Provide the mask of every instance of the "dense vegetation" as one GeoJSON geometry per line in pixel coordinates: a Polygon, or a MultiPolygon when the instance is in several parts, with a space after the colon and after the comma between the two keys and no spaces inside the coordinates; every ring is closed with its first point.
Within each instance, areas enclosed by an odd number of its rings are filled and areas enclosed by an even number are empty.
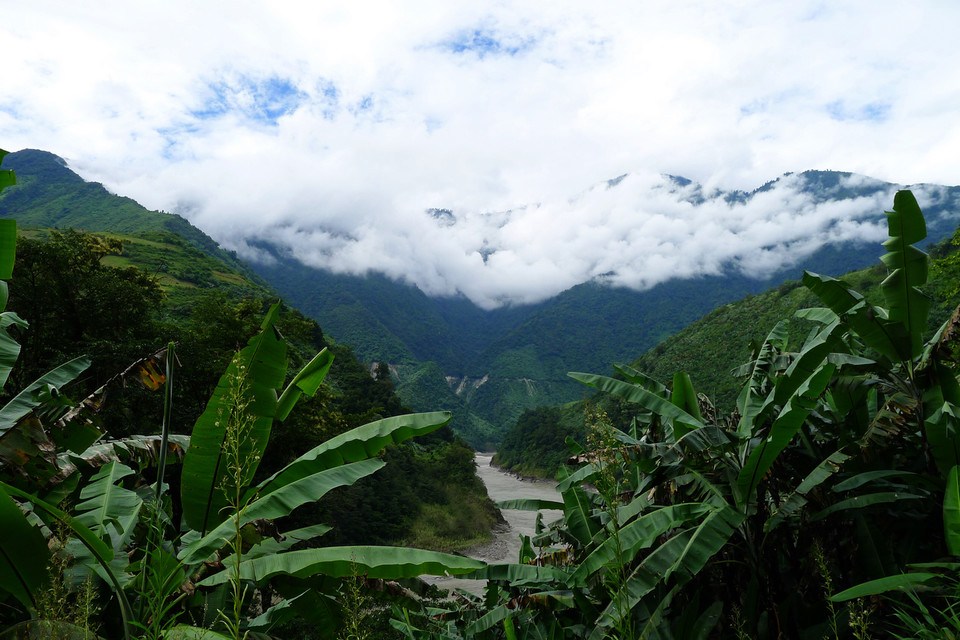
{"type": "MultiPolygon", "coordinates": [[[[720,411],[730,411],[735,407],[743,376],[735,375],[738,363],[746,362],[770,329],[782,319],[786,320],[790,340],[799,341],[815,324],[795,315],[798,310],[816,305],[817,297],[799,282],[790,281],[764,293],[750,296],[736,302],[723,305],[648,351],[630,365],[657,380],[671,380],[675,371],[686,372],[696,388],[707,395],[720,411]]],[[[553,477],[558,462],[567,458],[568,450],[563,438],[544,436],[548,425],[530,421],[521,416],[498,446],[494,462],[510,471],[532,476],[553,477]]],[[[931,248],[930,278],[923,289],[931,300],[928,328],[931,332],[949,316],[960,299],[960,228],[953,236],[931,248]]],[[[585,416],[594,404],[610,415],[617,415],[624,409],[623,403],[615,398],[601,396],[564,408],[556,428],[580,442],[586,438],[585,416]]],[[[877,266],[845,274],[842,278],[874,304],[882,300],[881,283],[885,276],[884,266],[877,266]]]]}
{"type": "MultiPolygon", "coordinates": [[[[68,201],[85,226],[97,228],[122,222],[127,234],[24,229],[17,248],[16,277],[11,280],[9,305],[31,324],[19,337],[24,349],[11,375],[10,389],[22,388],[55,366],[84,354],[93,363],[71,389],[71,397],[85,397],[135,362],[174,339],[178,346],[177,398],[171,422],[173,432],[188,433],[234,353],[257,329],[273,295],[221,252],[207,253],[208,239],[193,228],[187,239],[163,227],[172,217],[143,210],[139,205],[106,193],[99,185],[88,185],[43,152],[21,152],[12,156],[29,169],[27,184],[5,191],[2,203],[20,202],[17,217],[40,222],[62,221],[52,202],[68,201]],[[54,189],[60,181],[90,192],[87,208],[54,189]],[[24,193],[37,200],[40,213],[30,207],[24,193]],[[53,186],[41,187],[42,176],[54,181],[53,186]]],[[[335,528],[337,540],[362,543],[392,543],[408,541],[437,548],[456,548],[484,538],[498,516],[475,477],[454,492],[446,477],[474,473],[469,447],[446,427],[415,446],[407,445],[386,454],[399,460],[396,465],[316,507],[335,528]],[[434,530],[429,516],[441,512],[448,523],[446,534],[434,530]],[[341,507],[364,491],[372,497],[341,507]],[[373,521],[390,522],[389,526],[370,528],[363,523],[373,521]]],[[[292,365],[301,367],[312,353],[327,347],[337,358],[319,397],[305,402],[299,413],[276,429],[263,468],[273,468],[340,432],[377,419],[410,412],[395,394],[389,375],[372,377],[367,366],[358,361],[349,347],[329,341],[315,322],[284,306],[276,324],[290,344],[292,365]]],[[[137,384],[111,390],[96,419],[114,437],[155,433],[162,410],[161,396],[137,384]]]]}
{"type": "MultiPolygon", "coordinates": [[[[350,351],[324,341],[317,325],[277,304],[215,292],[179,314],[158,304],[165,292],[154,279],[103,263],[118,246],[113,238],[54,232],[45,243],[21,239],[23,268],[33,281],[15,290],[0,282],[0,381],[6,394],[0,409],[0,618],[12,636],[190,638],[305,637],[372,637],[374,615],[391,611],[393,631],[410,638],[935,638],[960,634],[957,561],[960,546],[960,306],[931,331],[931,318],[956,302],[959,260],[949,247],[939,248],[932,272],[947,277],[925,293],[931,263],[916,246],[927,235],[923,217],[911,192],[900,191],[888,216],[889,236],[877,294],[866,298],[844,281],[806,272],[801,285],[820,305],[794,312],[808,329],[791,329],[790,317],[778,319],[744,361],[726,363],[742,380],[730,410],[698,393],[692,376],[676,371],[666,385],[633,367],[620,366],[618,377],[574,372],[572,378],[615,399],[595,402],[584,415],[585,439],[566,441],[575,464],[558,472],[562,501],[516,500],[503,508],[559,509],[563,516],[523,539],[516,563],[494,565],[437,551],[355,544],[360,535],[399,536],[389,528],[406,519],[422,539],[450,536],[459,529],[429,506],[461,501],[477,487],[470,451],[446,432],[447,413],[404,414],[385,363],[370,371],[355,360],[336,378],[333,366],[350,351]],[[422,598],[417,575],[461,575],[489,580],[485,594],[441,602],[422,598]],[[111,377],[71,350],[79,344],[120,360],[155,331],[178,338],[111,377]],[[36,312],[46,333],[33,360],[14,338],[30,328],[6,303],[36,312]],[[131,297],[118,316],[141,322],[133,328],[104,312],[114,299],[100,290],[131,297]],[[391,515],[366,507],[401,481],[391,515]],[[419,531],[412,498],[425,502],[433,530],[419,531]],[[153,407],[118,393],[125,385],[158,400],[153,407]],[[397,472],[380,485],[357,488],[388,468],[397,472]],[[137,435],[153,414],[156,435],[137,435]],[[67,288],[46,301],[33,298],[58,286],[67,288]],[[177,421],[192,425],[189,437],[172,428],[177,421]],[[346,510],[363,515],[353,531],[346,510]],[[324,524],[343,514],[335,532],[324,524]]],[[[526,412],[522,422],[550,448],[565,434],[550,432],[549,423],[577,426],[567,407],[526,412]]],[[[15,227],[0,220],[0,279],[14,273],[15,227]]],[[[0,189],[14,182],[4,170],[0,189]]]]}
{"type": "MultiPolygon", "coordinates": [[[[607,638],[951,638],[960,632],[957,562],[960,543],[960,306],[935,331],[929,331],[930,298],[921,291],[928,277],[928,257],[914,246],[926,235],[923,217],[910,191],[900,191],[888,216],[890,238],[882,261],[887,271],[875,304],[841,281],[807,272],[802,284],[822,305],[797,312],[813,329],[794,340],[785,317],[774,325],[748,358],[734,410],[722,411],[696,390],[689,376],[677,371],[668,387],[632,367],[622,366],[618,378],[577,372],[571,376],[614,397],[631,410],[614,417],[595,407],[588,413],[585,445],[571,447],[578,460],[574,470],[560,469],[561,502],[513,501],[509,508],[562,508],[563,516],[523,543],[518,565],[489,566],[478,572],[491,578],[486,598],[427,617],[405,616],[402,626],[410,637],[607,638]]],[[[526,415],[533,424],[557,417],[549,411],[526,415]]],[[[957,259],[948,257],[938,268],[955,267],[957,259]]],[[[945,284],[956,296],[956,279],[945,284]]]]}
{"type": "MultiPolygon", "coordinates": [[[[306,267],[280,249],[264,242],[258,247],[275,258],[274,262],[253,267],[294,305],[319,321],[332,336],[355,346],[362,359],[388,362],[398,378],[398,389],[406,402],[414,408],[448,407],[455,413],[454,426],[478,448],[497,443],[524,410],[583,399],[585,390],[565,376],[572,362],[588,370],[605,370],[611,363],[629,361],[719,306],[797,278],[804,268],[835,276],[872,264],[882,250],[872,243],[857,242],[823,247],[801,263],[757,279],[745,276],[729,264],[723,274],[666,282],[641,292],[590,282],[577,285],[540,304],[514,305],[487,311],[477,308],[464,298],[431,298],[412,285],[396,282],[376,273],[363,276],[336,274],[306,267]]],[[[817,204],[875,198],[882,193],[893,193],[894,185],[868,179],[848,180],[850,173],[809,171],[793,177],[807,201],[817,204]]],[[[929,243],[949,236],[957,226],[960,200],[960,187],[924,188],[929,243]]],[[[735,191],[719,195],[734,206],[769,192],[778,182],[773,181],[752,192],[735,191]]],[[[719,196],[700,189],[691,192],[689,180],[673,178],[692,203],[719,196]]]]}
{"type": "MultiPolygon", "coordinates": [[[[477,566],[449,555],[356,545],[404,541],[439,546],[466,545],[481,539],[498,517],[474,471],[473,452],[448,429],[449,413],[409,414],[396,396],[387,371],[368,372],[344,345],[327,345],[315,322],[254,297],[236,298],[228,288],[194,296],[191,308],[165,306],[166,295],[157,278],[107,259],[125,253],[118,238],[72,232],[42,232],[43,240],[22,238],[14,261],[15,224],[0,220],[0,277],[9,278],[15,267],[25,276],[11,288],[1,281],[2,302],[37,319],[23,358],[10,329],[29,335],[28,324],[14,311],[4,311],[0,339],[0,382],[7,383],[0,413],[0,525],[6,533],[0,544],[0,620],[9,630],[14,636],[86,637],[89,628],[111,637],[239,637],[292,618],[321,620],[329,633],[351,620],[334,601],[321,607],[307,598],[283,598],[297,582],[321,592],[311,576],[329,575],[326,590],[334,597],[368,568],[396,578],[431,571],[457,572],[477,566]],[[254,595],[237,575],[227,576],[226,566],[260,558],[283,559],[286,581],[261,584],[254,595]],[[308,569],[290,569],[303,557],[316,558],[316,539],[329,531],[321,558],[308,569]],[[285,372],[290,360],[301,370],[288,380],[285,372]],[[173,338],[166,349],[156,350],[163,337],[173,338]],[[404,442],[421,435],[416,446],[404,442]]],[[[14,183],[12,171],[0,172],[0,189],[14,183]]]]}

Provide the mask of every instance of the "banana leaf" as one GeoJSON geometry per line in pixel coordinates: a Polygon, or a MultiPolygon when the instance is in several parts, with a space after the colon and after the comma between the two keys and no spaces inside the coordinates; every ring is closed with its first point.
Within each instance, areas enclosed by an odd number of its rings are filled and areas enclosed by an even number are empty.
{"type": "Polygon", "coordinates": [[[891,576],[865,582],[845,590],[830,597],[830,601],[841,602],[896,590],[912,590],[918,586],[926,584],[942,577],[938,573],[916,572],[891,576]]]}
{"type": "Polygon", "coordinates": [[[928,274],[928,258],[926,254],[912,245],[922,241],[927,235],[924,218],[916,199],[909,190],[901,190],[895,194],[893,210],[885,212],[888,220],[889,238],[884,244],[888,252],[880,258],[890,271],[889,275],[881,284],[891,322],[901,323],[909,340],[909,349],[904,360],[911,360],[920,355],[923,343],[922,337],[926,327],[931,300],[918,289],[926,283],[928,274]]]}
{"type": "Polygon", "coordinates": [[[279,538],[265,538],[257,543],[244,553],[245,557],[250,558],[258,557],[285,552],[295,545],[301,542],[306,542],[322,536],[333,529],[329,525],[318,524],[282,533],[279,538]]]}
{"type": "MultiPolygon", "coordinates": [[[[815,370],[800,384],[770,428],[769,433],[756,448],[752,450],[740,472],[737,482],[739,505],[749,504],[760,481],[769,470],[778,456],[792,441],[815,406],[817,398],[823,393],[833,376],[835,366],[830,364],[822,364],[820,368],[815,370]]],[[[802,367],[795,376],[802,377],[808,374],[808,369],[802,367]]],[[[826,355],[821,354],[821,364],[826,355]]]]}
{"type": "Polygon", "coordinates": [[[521,510],[528,511],[551,510],[561,510],[565,507],[563,502],[539,499],[525,499],[515,499],[500,501],[495,504],[500,510],[521,510]]]}
{"type": "MultiPolygon", "coordinates": [[[[15,262],[17,231],[15,220],[7,218],[0,220],[0,280],[6,280],[12,277],[15,262]]],[[[9,186],[16,184],[14,172],[10,170],[0,170],[0,191],[9,186]]]]}
{"type": "MultiPolygon", "coordinates": [[[[480,569],[486,565],[481,561],[461,556],[409,548],[373,546],[346,546],[299,550],[273,556],[243,560],[240,565],[240,577],[245,580],[251,580],[259,584],[275,576],[289,575],[300,578],[320,574],[333,577],[364,576],[370,578],[395,579],[409,578],[424,575],[463,575],[480,569]]],[[[201,587],[226,583],[235,569],[231,568],[200,581],[201,587]]]]}
{"type": "Polygon", "coordinates": [[[613,366],[628,382],[639,385],[661,397],[665,397],[670,394],[666,386],[649,376],[625,364],[617,364],[613,366]]]}
{"type": "MultiPolygon", "coordinates": [[[[702,425],[703,419],[700,410],[697,395],[692,382],[688,374],[684,372],[675,372],[673,380],[673,387],[671,397],[672,403],[695,418],[698,424],[702,425]]],[[[695,429],[696,425],[687,426],[681,422],[674,425],[674,437],[678,441],[691,430],[695,429]],[[680,429],[676,428],[679,423],[680,429]]]]}
{"type": "Polygon", "coordinates": [[[592,551],[579,565],[570,577],[574,585],[584,585],[600,569],[612,563],[622,566],[632,562],[637,553],[653,544],[661,535],[673,529],[689,524],[690,522],[714,511],[714,507],[701,503],[684,503],[661,508],[641,516],[620,529],[616,537],[611,535],[592,551]]]}
{"type": "MultiPolygon", "coordinates": [[[[285,516],[301,505],[314,502],[333,489],[351,485],[361,478],[368,476],[384,467],[386,463],[377,459],[348,464],[319,472],[292,482],[277,489],[248,504],[240,513],[240,526],[259,520],[271,520],[285,516]]],[[[200,539],[186,547],[179,555],[182,562],[189,565],[193,565],[205,560],[212,554],[223,547],[234,533],[236,516],[232,515],[221,523],[200,539]]]]}
{"type": "Polygon", "coordinates": [[[829,515],[837,512],[863,508],[879,504],[893,503],[908,500],[924,499],[926,496],[902,492],[878,492],[874,493],[851,497],[836,503],[810,516],[810,521],[817,521],[825,518],[829,515]]]}
{"type": "Polygon", "coordinates": [[[74,380],[91,365],[89,357],[81,356],[65,363],[48,372],[28,386],[3,406],[0,410],[0,439],[22,419],[43,403],[39,392],[50,387],[58,389],[74,380]]]}
{"type": "MultiPolygon", "coordinates": [[[[58,456],[58,465],[61,469],[60,476],[65,478],[75,472],[78,466],[100,467],[112,461],[124,463],[136,463],[142,468],[158,461],[162,440],[161,436],[151,435],[147,436],[137,435],[117,440],[109,440],[91,445],[79,454],[63,453],[58,456]]],[[[168,455],[173,455],[180,461],[184,456],[190,442],[190,436],[179,434],[170,434],[168,440],[168,455]]]]}
{"type": "Polygon", "coordinates": [[[313,397],[326,376],[333,362],[334,356],[325,347],[308,363],[296,375],[283,392],[277,402],[276,419],[282,422],[286,419],[300,397],[304,394],[313,397]]]}
{"type": "MultiPolygon", "coordinates": [[[[18,358],[21,351],[21,346],[8,332],[9,328],[13,326],[24,328],[28,326],[27,322],[19,317],[16,313],[7,311],[0,314],[0,389],[5,385],[10,373],[18,358]]],[[[0,288],[3,294],[2,298],[4,302],[0,305],[0,309],[5,307],[7,286],[5,282],[0,281],[0,288]]]]}
{"type": "Polygon", "coordinates": [[[749,376],[737,398],[737,407],[741,417],[738,423],[737,433],[742,437],[749,437],[753,431],[753,423],[763,404],[763,400],[767,395],[763,390],[773,362],[777,354],[786,348],[788,333],[788,323],[780,320],[768,334],[758,351],[755,360],[748,364],[748,371],[744,372],[749,376]]]}
{"type": "Polygon", "coordinates": [[[679,532],[646,557],[629,576],[597,619],[588,640],[600,640],[607,635],[608,630],[626,618],[642,599],[670,575],[675,576],[677,584],[683,584],[696,575],[715,554],[727,544],[731,536],[744,519],[743,515],[729,507],[712,512],[697,526],[679,532]]]}
{"type": "Polygon", "coordinates": [[[234,407],[230,406],[233,386],[239,383],[246,385],[246,395],[250,402],[247,411],[255,418],[251,431],[241,444],[239,457],[249,461],[243,472],[243,485],[252,479],[267,444],[277,407],[277,390],[283,385],[287,362],[287,348],[274,327],[279,311],[279,303],[272,306],[261,325],[261,331],[248,342],[230,364],[220,380],[206,408],[194,425],[190,445],[183,463],[181,494],[184,518],[188,526],[205,534],[219,519],[221,513],[229,504],[222,489],[228,473],[223,449],[227,424],[234,407]]]}
{"type": "Polygon", "coordinates": [[[467,625],[465,632],[468,637],[475,637],[480,634],[507,620],[507,619],[516,614],[515,609],[506,603],[498,606],[492,609],[476,620],[467,625]]]}
{"type": "Polygon", "coordinates": [[[953,373],[946,367],[938,363],[933,369],[937,377],[945,382],[942,386],[936,383],[926,390],[923,399],[925,417],[924,428],[930,452],[943,478],[955,466],[960,464],[960,407],[943,397],[953,373]]]}
{"type": "Polygon", "coordinates": [[[36,511],[43,511],[68,528],[74,533],[77,539],[90,553],[93,559],[97,564],[98,572],[106,581],[110,582],[114,590],[114,594],[118,599],[123,620],[123,630],[125,638],[129,638],[129,622],[132,617],[132,610],[123,588],[123,584],[111,565],[115,555],[112,549],[101,540],[88,528],[66,513],[56,507],[32,495],[6,483],[0,481],[0,490],[9,495],[16,496],[31,503],[36,511]]]}
{"type": "Polygon", "coordinates": [[[628,401],[637,403],[664,419],[668,427],[667,433],[670,443],[674,443],[691,428],[698,429],[704,426],[702,422],[670,401],[640,386],[621,381],[602,375],[574,372],[570,372],[568,376],[583,383],[628,401]]]}
{"type": "Polygon", "coordinates": [[[369,423],[333,437],[302,455],[282,469],[259,484],[255,491],[262,496],[296,480],[320,471],[350,462],[355,462],[376,456],[388,445],[397,444],[416,436],[429,434],[447,424],[451,418],[450,412],[434,412],[396,416],[369,423]]]}
{"type": "Polygon", "coordinates": [[[546,565],[542,566],[527,564],[489,564],[480,569],[470,572],[462,577],[469,579],[503,581],[513,586],[545,585],[556,584],[565,587],[569,585],[570,572],[564,568],[546,565]]]}
{"type": "Polygon", "coordinates": [[[949,553],[954,556],[960,556],[960,466],[954,466],[948,474],[943,503],[943,511],[945,538],[947,548],[949,553]]]}
{"type": "Polygon", "coordinates": [[[564,518],[567,532],[582,546],[588,546],[601,527],[592,514],[592,504],[590,498],[584,490],[575,484],[562,492],[564,507],[564,518]]]}
{"type": "Polygon", "coordinates": [[[47,567],[50,554],[46,541],[40,530],[30,524],[17,504],[4,489],[0,486],[0,529],[3,533],[0,537],[0,589],[9,593],[18,599],[28,609],[35,608],[34,594],[47,578],[47,567]]]}
{"type": "Polygon", "coordinates": [[[80,491],[80,502],[76,507],[76,521],[88,528],[100,538],[109,537],[115,552],[120,552],[131,538],[135,527],[139,520],[139,514],[143,501],[136,493],[117,484],[124,478],[135,474],[132,469],[116,462],[111,462],[100,469],[80,491]]]}
{"type": "Polygon", "coordinates": [[[774,530],[787,519],[795,516],[807,503],[806,495],[838,472],[843,464],[852,457],[840,450],[833,453],[816,466],[801,482],[795,489],[782,500],[780,504],[771,514],[764,524],[764,532],[768,533],[774,530]]]}
{"type": "Polygon", "coordinates": [[[842,322],[850,326],[864,342],[868,346],[893,362],[909,359],[910,354],[902,351],[902,338],[905,334],[904,329],[889,321],[882,310],[867,303],[860,294],[847,287],[846,283],[828,276],[823,276],[809,272],[804,272],[802,279],[803,284],[840,317],[842,322]]]}

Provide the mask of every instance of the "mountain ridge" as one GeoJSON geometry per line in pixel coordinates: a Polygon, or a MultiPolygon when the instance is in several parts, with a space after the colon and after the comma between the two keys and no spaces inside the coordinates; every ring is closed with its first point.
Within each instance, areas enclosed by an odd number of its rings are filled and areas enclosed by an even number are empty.
{"type": "MultiPolygon", "coordinates": [[[[804,268],[834,276],[873,263],[882,248],[868,241],[825,244],[791,266],[766,272],[763,278],[751,277],[743,264],[733,261],[721,265],[721,272],[669,280],[639,291],[619,285],[612,273],[577,284],[542,302],[483,310],[464,296],[430,297],[417,287],[374,272],[364,276],[337,274],[300,264],[284,248],[259,239],[258,246],[273,257],[271,263],[245,263],[178,215],[148,211],[130,199],[110,194],[102,185],[87,182],[72,172],[63,160],[45,151],[27,150],[8,155],[5,165],[18,171],[22,186],[0,197],[0,218],[30,200],[34,205],[25,224],[37,226],[76,226],[90,231],[116,231],[139,224],[138,231],[163,231],[180,235],[199,249],[213,253],[259,283],[267,284],[323,327],[326,335],[353,348],[363,361],[388,363],[402,398],[416,410],[449,408],[457,413],[453,426],[476,447],[490,448],[525,409],[583,399],[585,390],[565,376],[568,370],[608,371],[613,362],[631,360],[717,307],[797,277],[804,268]],[[94,197],[110,201],[96,212],[85,210],[94,197]]],[[[694,200],[711,198],[736,203],[777,192],[781,181],[803,186],[804,202],[848,203],[859,198],[871,202],[897,186],[848,172],[808,171],[777,177],[751,192],[710,190],[682,176],[667,176],[662,188],[676,190],[674,196],[694,200]]],[[[923,189],[931,243],[942,238],[956,226],[960,188],[925,185],[923,189]]],[[[629,187],[630,173],[592,187],[609,190],[629,187]]],[[[456,224],[455,211],[437,208],[432,215],[442,224],[456,224]]],[[[776,256],[762,246],[752,258],[761,266],[776,256]]],[[[877,225],[882,219],[882,208],[875,211],[877,225]]],[[[802,212],[786,211],[799,218],[802,212]]]]}

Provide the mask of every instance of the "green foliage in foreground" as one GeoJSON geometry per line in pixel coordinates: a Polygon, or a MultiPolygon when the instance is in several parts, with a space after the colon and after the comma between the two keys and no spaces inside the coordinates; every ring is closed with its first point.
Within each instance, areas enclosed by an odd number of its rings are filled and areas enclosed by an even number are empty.
{"type": "Polygon", "coordinates": [[[720,411],[679,371],[667,386],[631,367],[620,367],[619,378],[574,372],[573,377],[633,407],[629,423],[595,408],[588,416],[587,447],[571,446],[580,463],[573,471],[561,468],[558,487],[563,502],[512,501],[503,508],[561,509],[563,516],[523,543],[517,564],[489,566],[476,572],[490,580],[485,597],[442,611],[398,611],[393,624],[411,638],[762,638],[935,637],[956,618],[960,527],[960,307],[931,336],[926,323],[930,302],[920,289],[927,281],[928,257],[913,246],[925,236],[924,219],[910,191],[898,192],[888,217],[889,237],[879,303],[873,303],[839,280],[806,272],[802,282],[822,305],[796,312],[814,328],[795,341],[785,320],[777,323],[738,372],[743,379],[733,412],[720,411]],[[865,600],[884,593],[886,600],[865,600]]]}
{"type": "MultiPolygon", "coordinates": [[[[784,320],[791,343],[799,341],[816,325],[809,320],[795,315],[798,310],[818,304],[815,294],[798,282],[789,282],[762,294],[754,295],[720,307],[644,354],[629,366],[659,380],[670,380],[676,370],[687,372],[697,390],[706,394],[720,411],[727,412],[733,409],[743,381],[732,364],[747,360],[773,326],[784,320]]],[[[569,452],[563,438],[568,435],[582,443],[587,435],[583,418],[592,403],[598,405],[618,423],[628,425],[632,414],[630,407],[613,397],[597,397],[588,402],[565,407],[556,427],[563,437],[552,436],[521,418],[504,438],[497,452],[497,463],[507,469],[526,475],[552,477],[558,461],[565,460],[569,452]]],[[[954,236],[932,248],[929,278],[922,290],[931,298],[928,329],[931,333],[948,318],[960,300],[960,228],[954,236]]],[[[872,303],[882,303],[883,297],[880,285],[885,277],[884,266],[877,266],[847,274],[842,279],[872,303]]]]}
{"type": "MultiPolygon", "coordinates": [[[[430,551],[354,546],[296,550],[291,547],[325,534],[329,528],[315,524],[295,530],[285,530],[282,519],[298,508],[381,469],[385,463],[375,458],[385,447],[444,427],[450,414],[416,414],[386,418],[340,434],[311,449],[265,479],[255,480],[274,423],[286,420],[300,397],[315,395],[331,367],[332,355],[324,349],[286,382],[287,345],[275,328],[280,305],[272,306],[259,331],[233,359],[188,439],[171,437],[166,419],[161,437],[135,437],[91,445],[103,435],[85,419],[90,406],[65,407],[56,394],[16,396],[0,412],[7,419],[0,431],[0,442],[6,451],[29,456],[20,443],[37,432],[62,437],[70,446],[51,458],[35,449],[30,491],[23,490],[24,478],[11,477],[9,464],[3,470],[7,481],[0,481],[0,527],[15,534],[0,541],[0,590],[21,602],[22,614],[41,619],[50,613],[40,608],[52,546],[71,556],[71,571],[89,581],[103,581],[108,594],[100,633],[131,638],[137,628],[147,637],[158,638],[168,634],[246,637],[249,632],[271,626],[292,614],[324,624],[331,633],[342,615],[333,600],[318,608],[315,598],[322,592],[313,581],[315,577],[342,578],[361,574],[394,580],[427,573],[456,574],[478,569],[483,563],[430,551]],[[153,484],[121,460],[133,445],[157,453],[153,484]],[[185,450],[178,495],[167,493],[165,457],[185,450]],[[79,469],[81,465],[96,469],[92,477],[79,469]],[[123,480],[140,477],[131,488],[123,480]]],[[[84,360],[45,376],[42,388],[57,390],[80,374],[90,363],[84,360]]],[[[166,360],[168,386],[174,362],[166,360]]],[[[334,581],[326,597],[338,593],[334,581]]]]}
{"type": "MultiPolygon", "coordinates": [[[[0,625],[33,616],[8,628],[4,635],[45,634],[86,637],[92,629],[107,637],[245,636],[254,629],[273,627],[294,616],[313,619],[326,638],[334,635],[344,614],[337,602],[344,583],[327,581],[326,606],[274,590],[274,583],[253,585],[231,574],[228,589],[198,584],[261,552],[275,558],[295,545],[311,546],[331,529],[317,520],[351,523],[378,517],[403,522],[381,508],[395,505],[411,521],[423,506],[445,514],[458,511],[461,501],[475,508],[468,527],[454,519],[457,531],[486,531],[497,516],[477,481],[471,451],[445,428],[446,414],[404,415],[387,377],[372,378],[346,347],[334,345],[308,360],[302,350],[323,337],[316,325],[273,305],[251,343],[232,360],[229,355],[262,307],[259,301],[204,295],[189,313],[171,324],[157,282],[136,269],[109,267],[104,258],[117,249],[116,238],[56,231],[44,242],[25,241],[20,248],[27,287],[17,287],[16,301],[39,316],[38,357],[24,359],[9,329],[28,325],[9,310],[0,325],[0,380],[25,389],[7,394],[0,412],[0,526],[14,537],[0,541],[0,625]],[[173,347],[140,359],[104,381],[87,357],[76,357],[23,385],[44,363],[85,347],[124,353],[169,331],[186,349],[174,364],[173,347]],[[339,509],[316,501],[375,477],[385,464],[377,454],[402,458],[406,475],[417,482],[410,501],[391,504],[399,483],[390,482],[358,504],[339,509]],[[136,435],[129,419],[141,403],[124,401],[121,387],[136,388],[166,389],[161,436],[136,435]],[[182,422],[195,402],[182,400],[214,393],[192,433],[198,441],[220,446],[190,447],[191,438],[173,433],[171,423],[182,422]],[[223,362],[231,364],[217,385],[203,382],[223,362]],[[428,437],[423,446],[399,448],[395,445],[417,435],[428,437]],[[287,360],[300,361],[301,373],[286,381],[287,360]],[[176,524],[185,515],[196,525],[198,509],[208,515],[197,527],[176,524]],[[342,361],[329,385],[326,380],[334,352],[342,361]],[[302,413],[290,411],[299,398],[314,395],[301,405],[302,413]],[[262,603],[272,600],[279,606],[266,612],[262,603]],[[104,415],[119,402],[120,414],[104,415]]],[[[398,577],[438,568],[454,572],[466,561],[428,551],[417,554],[418,569],[400,565],[403,550],[357,546],[358,536],[330,549],[322,565],[296,571],[303,581],[324,580],[311,574],[341,575],[329,561],[349,564],[362,555],[371,569],[398,577]]],[[[10,278],[17,232],[13,221],[0,221],[0,273],[10,278]]],[[[409,535],[409,527],[368,532],[389,543],[409,535]]],[[[432,542],[448,545],[461,541],[442,532],[432,542]]],[[[282,585],[291,588],[289,569],[283,569],[282,585]]],[[[154,405],[154,425],[162,412],[154,405]]],[[[0,281],[5,303],[7,283],[0,281]]]]}

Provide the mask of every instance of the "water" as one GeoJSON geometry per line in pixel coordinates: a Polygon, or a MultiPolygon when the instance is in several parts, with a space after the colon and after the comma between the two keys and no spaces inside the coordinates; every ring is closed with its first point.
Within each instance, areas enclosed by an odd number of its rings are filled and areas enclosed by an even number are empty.
{"type": "MultiPolygon", "coordinates": [[[[563,501],[553,482],[523,480],[489,465],[493,455],[478,453],[475,457],[478,475],[486,486],[490,498],[496,502],[522,498],[563,501]]],[[[517,562],[521,545],[520,535],[534,535],[537,511],[502,510],[507,524],[494,531],[494,538],[491,542],[467,551],[466,555],[491,563],[506,563],[517,562]]],[[[474,593],[481,593],[483,581],[440,577],[428,581],[446,589],[461,588],[474,593]]],[[[548,523],[560,517],[562,513],[558,510],[542,510],[543,523],[548,523]]]]}

